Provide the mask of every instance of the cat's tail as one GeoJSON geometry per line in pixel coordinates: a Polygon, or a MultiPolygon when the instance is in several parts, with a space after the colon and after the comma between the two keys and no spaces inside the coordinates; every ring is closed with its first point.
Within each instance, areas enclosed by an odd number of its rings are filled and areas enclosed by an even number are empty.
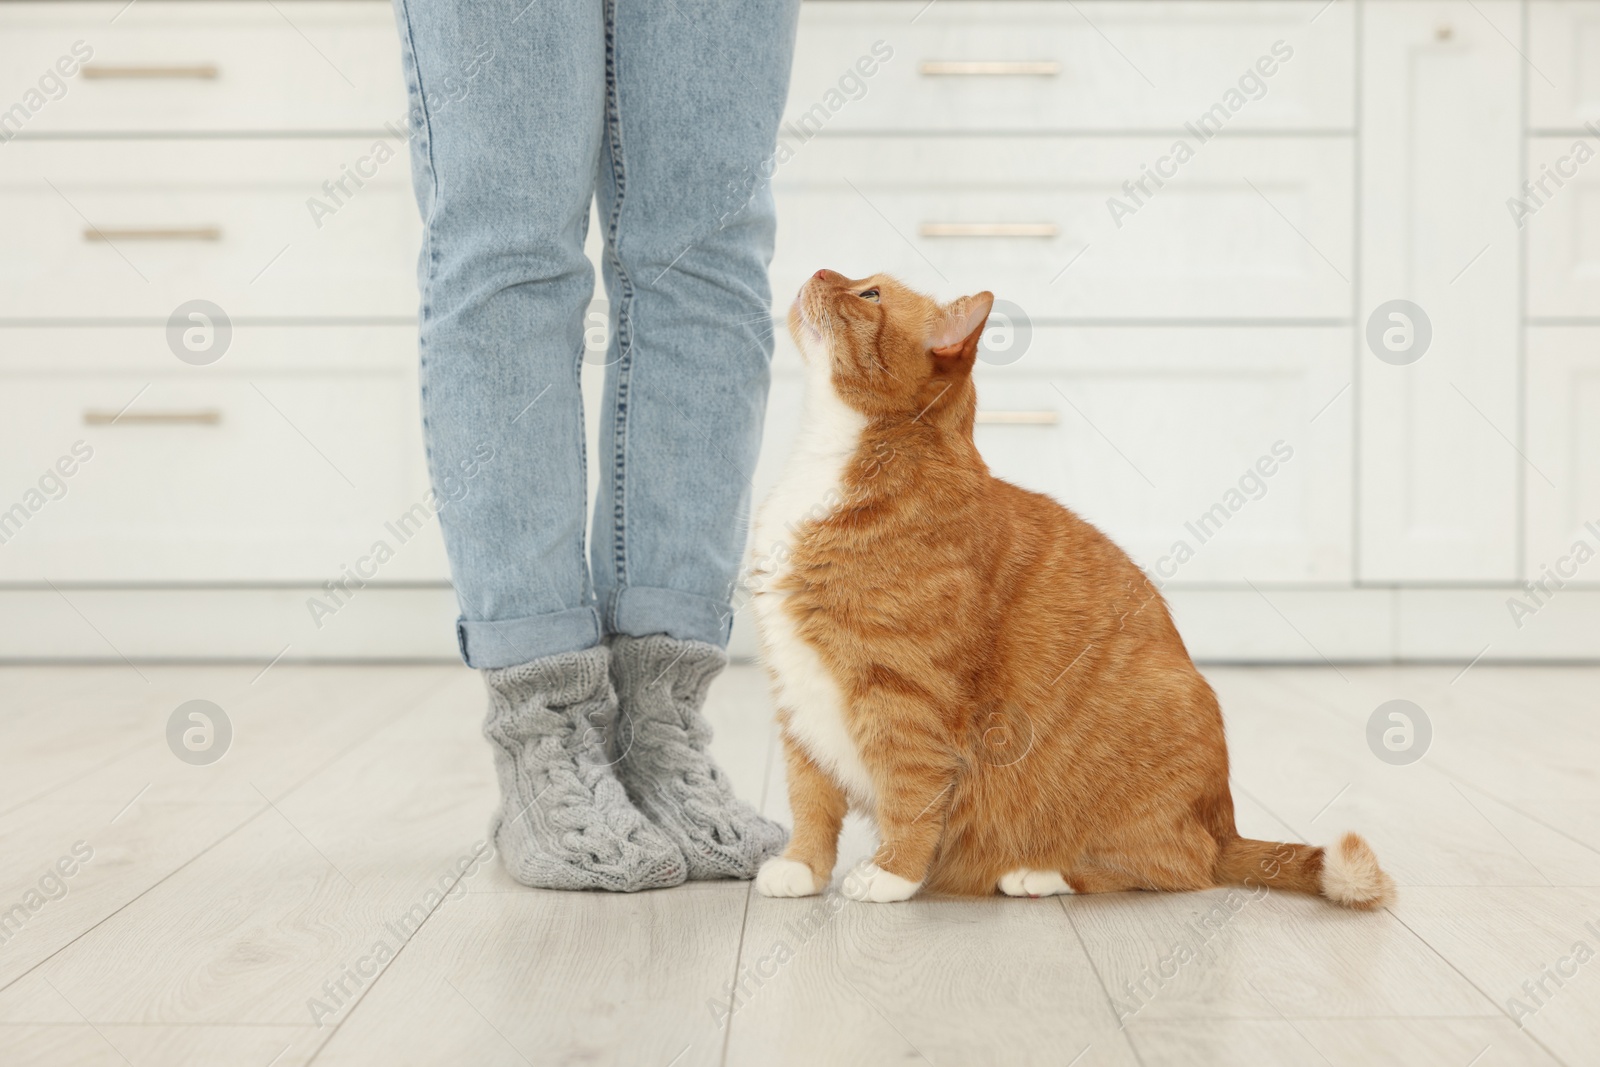
{"type": "Polygon", "coordinates": [[[1376,856],[1365,840],[1355,833],[1346,833],[1335,845],[1327,849],[1300,844],[1261,841],[1234,836],[1222,841],[1214,874],[1218,883],[1268,887],[1322,896],[1335,903],[1358,910],[1372,910],[1391,902],[1394,895],[1394,882],[1379,866],[1376,856]]]}

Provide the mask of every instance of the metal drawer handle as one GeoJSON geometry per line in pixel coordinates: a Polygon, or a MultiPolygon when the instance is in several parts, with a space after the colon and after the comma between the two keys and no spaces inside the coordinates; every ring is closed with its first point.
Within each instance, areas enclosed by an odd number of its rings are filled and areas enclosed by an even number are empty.
{"type": "Polygon", "coordinates": [[[1057,61],[973,61],[927,60],[920,63],[919,72],[925,76],[1019,76],[1052,77],[1060,76],[1061,66],[1057,61]]]}
{"type": "Polygon", "coordinates": [[[198,64],[194,65],[127,65],[123,66],[95,65],[83,67],[80,72],[86,79],[169,79],[214,80],[219,77],[219,68],[213,64],[198,64]]]}
{"type": "Polygon", "coordinates": [[[923,222],[918,229],[922,237],[1000,237],[1055,238],[1059,231],[1055,223],[953,223],[923,222]]]}
{"type": "Polygon", "coordinates": [[[92,409],[86,409],[83,413],[83,423],[92,426],[123,425],[218,425],[221,421],[221,412],[216,409],[204,409],[123,413],[92,409]]]}
{"type": "Polygon", "coordinates": [[[1053,410],[1045,410],[985,411],[981,410],[976,413],[975,419],[978,424],[1013,425],[1056,425],[1060,422],[1059,413],[1053,410]]]}
{"type": "Polygon", "coordinates": [[[221,241],[222,232],[219,226],[124,228],[98,228],[90,226],[83,230],[84,240],[92,242],[111,242],[122,240],[192,241],[221,241]]]}

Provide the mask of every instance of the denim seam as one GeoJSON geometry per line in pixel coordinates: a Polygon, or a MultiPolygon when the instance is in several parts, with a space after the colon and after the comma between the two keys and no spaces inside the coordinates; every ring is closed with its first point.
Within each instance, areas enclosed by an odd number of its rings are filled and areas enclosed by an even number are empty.
{"type": "Polygon", "coordinates": [[[423,221],[423,257],[429,266],[421,286],[420,299],[418,341],[419,390],[425,461],[431,471],[433,463],[432,438],[427,412],[428,378],[428,358],[425,326],[431,318],[431,297],[438,261],[432,233],[439,197],[439,185],[432,151],[431,120],[423,87],[420,66],[416,63],[413,33],[407,0],[397,0],[404,32],[403,57],[410,88],[414,88],[421,122],[420,129],[411,131],[411,137],[421,137],[421,149],[431,186],[427,214],[423,221]]]}
{"type": "MultiPolygon", "coordinates": [[[[423,86],[421,70],[415,56],[414,34],[408,0],[396,0],[403,34],[402,57],[409,90],[414,90],[420,127],[409,131],[412,138],[421,138],[420,146],[430,185],[428,208],[423,221],[422,254],[428,268],[420,284],[418,331],[418,384],[420,415],[426,469],[432,471],[434,462],[431,427],[428,416],[429,366],[426,326],[431,318],[433,285],[438,265],[437,250],[432,239],[435,216],[439,200],[439,183],[432,148],[431,119],[423,86]]],[[[467,655],[466,638],[462,616],[457,619],[456,633],[459,652],[465,662],[467,655]]],[[[408,128],[412,116],[407,114],[408,128]]]]}
{"type": "Polygon", "coordinates": [[[631,314],[634,288],[618,251],[618,232],[626,189],[626,176],[623,158],[616,56],[616,0],[607,0],[605,7],[606,37],[606,128],[613,186],[613,204],[607,224],[607,253],[618,281],[618,291],[616,323],[618,352],[616,387],[613,410],[612,501],[612,561],[614,578],[605,611],[608,626],[614,623],[617,603],[627,579],[626,538],[626,454],[628,438],[628,402],[632,359],[631,314]]]}
{"type": "MultiPolygon", "coordinates": [[[[573,540],[577,569],[582,576],[582,603],[587,607],[595,604],[594,584],[587,555],[586,532],[586,498],[579,501],[579,515],[573,540]]],[[[586,486],[588,458],[586,433],[582,432],[581,416],[577,446],[577,477],[579,486],[586,486]]],[[[582,391],[582,379],[584,359],[587,350],[581,339],[574,356],[573,369],[574,381],[580,395],[582,391]]],[[[545,582],[542,572],[540,578],[542,583],[550,586],[554,593],[553,583],[545,582]]]]}

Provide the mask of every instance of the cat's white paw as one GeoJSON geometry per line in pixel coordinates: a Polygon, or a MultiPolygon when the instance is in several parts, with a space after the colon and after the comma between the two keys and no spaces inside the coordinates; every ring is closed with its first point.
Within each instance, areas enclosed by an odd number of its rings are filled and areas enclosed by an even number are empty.
{"type": "Polygon", "coordinates": [[[1025,868],[1017,868],[1001,876],[998,885],[1001,892],[1011,897],[1041,897],[1073,893],[1072,888],[1058,871],[1044,871],[1025,868]]]}
{"type": "Polygon", "coordinates": [[[842,890],[846,896],[853,900],[872,902],[895,902],[907,900],[915,894],[921,885],[921,881],[913,882],[885,870],[870,862],[866,862],[853,869],[845,879],[842,890]]]}
{"type": "Polygon", "coordinates": [[[776,856],[765,861],[756,876],[755,885],[758,892],[767,897],[801,897],[813,895],[819,892],[820,886],[810,867],[803,862],[782,856],[776,856]]]}

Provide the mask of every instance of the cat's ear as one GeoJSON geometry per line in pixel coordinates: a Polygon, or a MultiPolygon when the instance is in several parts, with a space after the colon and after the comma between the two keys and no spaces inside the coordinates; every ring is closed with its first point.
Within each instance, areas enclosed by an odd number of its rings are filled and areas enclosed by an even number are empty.
{"type": "Polygon", "coordinates": [[[957,299],[944,307],[935,323],[928,341],[929,352],[938,360],[969,364],[975,359],[979,341],[994,301],[993,293],[984,291],[974,295],[957,299]]]}

